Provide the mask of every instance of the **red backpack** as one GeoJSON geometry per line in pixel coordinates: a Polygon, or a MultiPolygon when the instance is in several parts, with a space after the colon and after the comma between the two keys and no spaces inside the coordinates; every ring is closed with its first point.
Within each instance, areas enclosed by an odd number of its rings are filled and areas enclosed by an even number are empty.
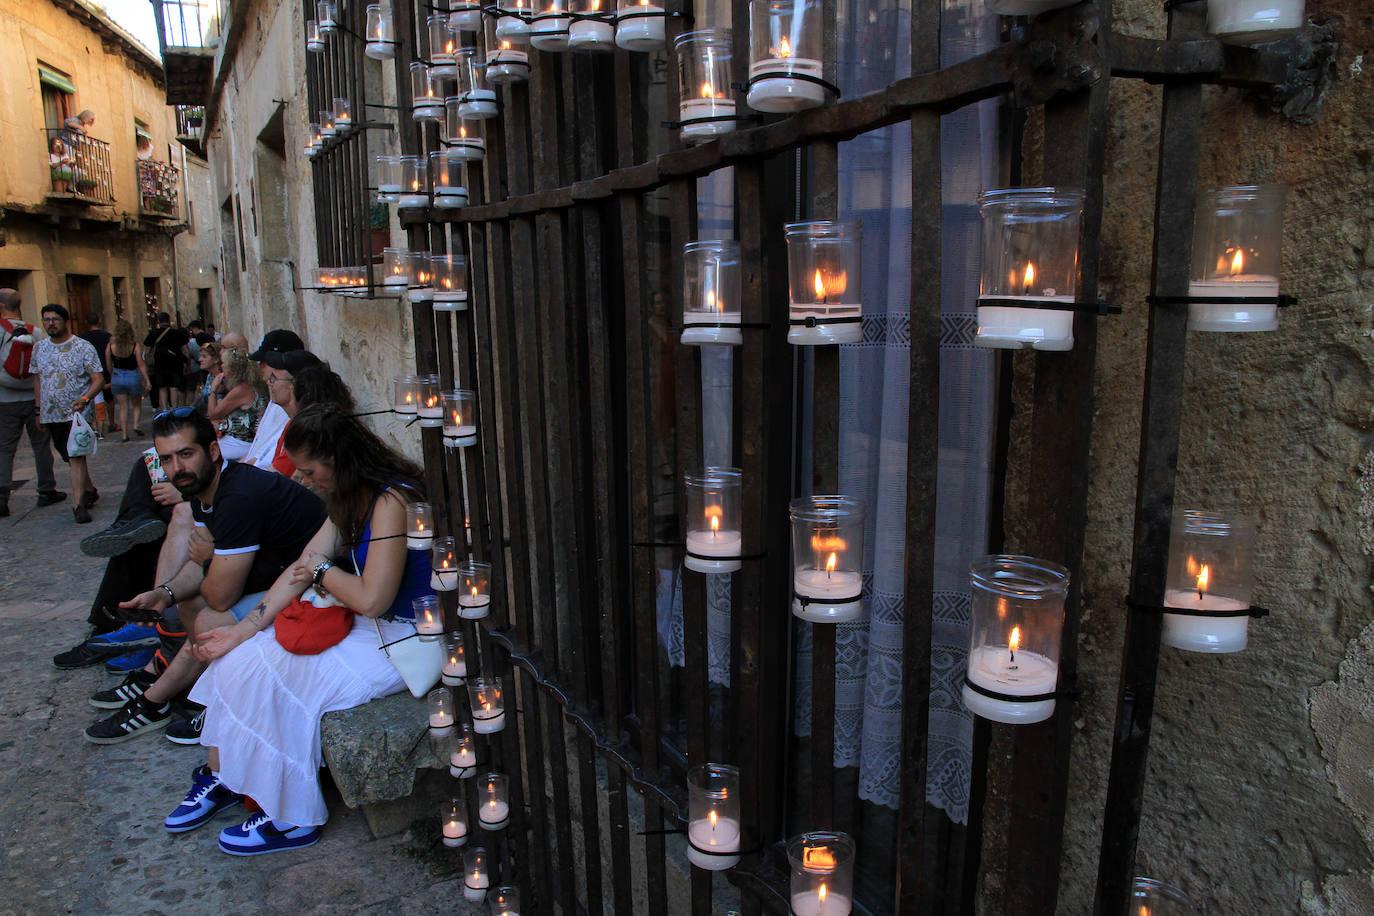
{"type": "Polygon", "coordinates": [[[32,362],[34,329],[21,322],[17,324],[8,319],[0,319],[0,356],[3,360],[3,372],[13,380],[22,381],[31,377],[30,367],[32,362]],[[27,342],[20,339],[21,336],[28,336],[27,342]]]}

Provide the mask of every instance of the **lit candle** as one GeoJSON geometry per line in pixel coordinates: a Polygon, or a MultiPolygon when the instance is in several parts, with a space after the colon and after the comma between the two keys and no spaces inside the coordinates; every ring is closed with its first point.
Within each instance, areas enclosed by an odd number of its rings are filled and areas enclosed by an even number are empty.
{"type": "Polygon", "coordinates": [[[509,40],[501,40],[494,50],[488,52],[487,56],[486,79],[492,83],[503,84],[527,80],[529,71],[528,52],[515,49],[509,40]]]}
{"type": "Polygon", "coordinates": [[[740,848],[740,823],[733,818],[721,816],[712,808],[706,818],[690,821],[688,829],[689,846],[687,854],[692,865],[710,871],[726,870],[738,864],[739,856],[721,855],[715,853],[737,852],[740,848]]]}
{"type": "Polygon", "coordinates": [[[487,854],[485,849],[481,847],[472,847],[464,854],[464,899],[470,902],[479,903],[485,899],[486,891],[490,884],[487,862],[487,854]]]}
{"type": "Polygon", "coordinates": [[[322,53],[325,49],[325,44],[319,28],[317,20],[313,20],[306,21],[307,45],[307,51],[314,53],[322,53]]]}
{"type": "MultiPolygon", "coordinates": [[[[393,413],[404,416],[412,416],[416,414],[418,401],[418,378],[414,376],[404,376],[396,378],[394,385],[393,413]]],[[[401,282],[405,282],[403,276],[401,282]]]]}
{"type": "Polygon", "coordinates": [[[503,886],[491,890],[488,895],[488,903],[491,916],[520,916],[520,900],[517,888],[510,886],[503,886]]]}
{"type": "Polygon", "coordinates": [[[685,142],[696,142],[709,140],[735,129],[734,117],[736,113],[736,102],[727,97],[725,91],[709,82],[704,82],[698,87],[696,94],[685,97],[680,104],[680,119],[683,123],[681,136],[685,142]]]}
{"type": "Polygon", "coordinates": [[[790,839],[786,847],[791,868],[790,896],[791,912],[797,916],[847,916],[852,910],[852,894],[854,846],[852,838],[840,832],[814,832],[790,839]]]}
{"type": "Polygon", "coordinates": [[[468,831],[466,820],[465,806],[461,798],[455,798],[441,805],[441,826],[444,846],[454,848],[463,846],[466,842],[468,831]]]}
{"type": "Polygon", "coordinates": [[[790,113],[821,105],[825,102],[825,88],[808,80],[797,79],[794,75],[804,75],[819,78],[823,77],[823,65],[819,59],[795,56],[791,42],[785,34],[778,43],[769,48],[769,57],[751,64],[750,77],[757,80],[748,92],[747,103],[755,110],[776,113],[790,113]]]}
{"type": "Polygon", "coordinates": [[[415,617],[415,623],[416,631],[423,637],[428,637],[432,638],[444,632],[443,613],[437,596],[431,595],[424,595],[413,600],[412,606],[415,617]]]}
{"type": "MultiPolygon", "coordinates": [[[[1235,247],[1219,255],[1216,273],[1208,279],[1189,281],[1189,297],[1218,298],[1262,297],[1278,299],[1280,287],[1278,278],[1272,275],[1248,272],[1246,254],[1243,248],[1235,247]]],[[[1189,330],[1218,332],[1235,331],[1272,331],[1278,328],[1278,307],[1276,302],[1263,304],[1189,303],[1189,330]]]]}
{"type": "Polygon", "coordinates": [[[469,447],[477,444],[477,428],[475,422],[475,394],[469,390],[461,389],[443,393],[444,408],[444,444],[449,447],[469,447]]]}
{"type": "Polygon", "coordinates": [[[475,739],[469,727],[465,724],[458,726],[460,732],[455,738],[449,754],[449,768],[451,776],[458,778],[468,778],[474,775],[477,764],[477,756],[475,748],[475,739]]]}
{"type": "Polygon", "coordinates": [[[707,509],[705,530],[689,531],[686,540],[687,557],[684,564],[689,568],[699,572],[714,573],[731,572],[741,568],[739,558],[742,552],[742,533],[737,530],[721,528],[722,507],[712,506],[707,509]]]}
{"type": "Polygon", "coordinates": [[[434,194],[433,205],[438,208],[445,209],[459,208],[467,205],[469,197],[465,182],[465,169],[461,159],[452,156],[446,151],[434,151],[430,155],[431,180],[434,194]]]}
{"type": "Polygon", "coordinates": [[[378,179],[378,189],[379,199],[385,202],[397,199],[402,189],[399,174],[399,157],[383,155],[376,157],[378,179]]]}
{"type": "MultiPolygon", "coordinates": [[[[978,308],[979,335],[986,340],[1000,335],[1015,339],[1017,349],[1023,340],[1033,341],[1036,349],[1057,350],[1071,349],[1073,314],[1071,310],[1028,308],[1000,305],[983,306],[980,301],[978,308]]],[[[1037,273],[1034,261],[1027,261],[1021,269],[1013,272],[1012,286],[1020,292],[996,298],[1034,302],[1074,302],[1074,295],[1054,294],[1052,290],[1043,292],[1037,284],[1037,273]]]]}
{"type": "Polygon", "coordinates": [[[708,467],[699,473],[686,475],[685,480],[688,502],[688,521],[686,536],[684,566],[693,571],[710,574],[734,572],[740,568],[743,543],[739,517],[739,509],[742,475],[736,468],[708,467]]]}
{"type": "Polygon", "coordinates": [[[481,3],[470,0],[457,0],[450,5],[450,24],[455,30],[470,32],[481,32],[482,22],[481,3]]]}
{"type": "Polygon", "coordinates": [[[458,568],[459,564],[455,539],[451,536],[436,539],[431,560],[432,572],[430,586],[437,591],[453,591],[458,587],[459,575],[458,568]]]}
{"type": "Polygon", "coordinates": [[[374,3],[367,6],[365,32],[366,41],[365,52],[367,57],[378,60],[394,59],[396,44],[394,40],[390,8],[386,5],[374,3]]]}
{"type": "Polygon", "coordinates": [[[665,43],[665,10],[650,0],[621,0],[615,35],[615,45],[629,51],[647,52],[662,48],[665,43]]]}
{"type": "Polygon", "coordinates": [[[860,240],[861,234],[859,224],[851,221],[814,220],[786,225],[789,278],[789,323],[788,342],[797,345],[828,345],[863,341],[862,304],[859,297],[860,240]]]}
{"type": "MultiPolygon", "coordinates": [[[[1021,649],[1023,637],[1020,626],[1012,626],[1005,646],[980,646],[971,652],[968,663],[967,676],[969,681],[993,692],[1013,696],[1036,696],[1055,692],[1058,678],[1058,663],[1040,654],[1021,649]]],[[[1043,721],[1053,713],[1055,701],[1050,699],[1033,702],[1019,702],[995,699],[964,687],[964,701],[971,712],[991,720],[1011,724],[1043,721]]]]}
{"type": "Polygon", "coordinates": [[[549,52],[560,52],[568,49],[569,39],[570,19],[563,15],[566,11],[565,0],[545,0],[546,4],[544,10],[533,18],[530,34],[530,43],[537,49],[549,52]]]}
{"type": "Polygon", "coordinates": [[[444,636],[445,659],[441,674],[442,682],[450,686],[464,686],[467,673],[467,668],[465,656],[465,648],[461,634],[457,632],[450,632],[444,636]]]}
{"type": "Polygon", "coordinates": [[[509,825],[510,806],[506,798],[507,788],[505,775],[495,773],[486,775],[481,784],[480,796],[482,800],[479,810],[479,822],[483,828],[491,831],[503,829],[509,825]]]}
{"type": "Polygon", "coordinates": [[[488,616],[490,601],[489,586],[491,564],[482,562],[470,561],[462,565],[460,572],[459,604],[461,616],[466,619],[480,619],[488,616]]]}
{"type": "Polygon", "coordinates": [[[498,732],[505,728],[504,702],[500,677],[487,677],[469,678],[467,684],[472,714],[474,731],[478,734],[490,734],[498,732]]]}
{"type": "Polygon", "coordinates": [[[824,562],[810,568],[796,570],[794,589],[796,594],[811,600],[804,604],[799,602],[794,607],[794,612],[802,619],[818,623],[841,623],[853,621],[862,615],[862,577],[859,572],[837,569],[839,557],[844,548],[844,541],[834,537],[828,545],[836,548],[827,554],[824,562]]]}
{"type": "MultiPolygon", "coordinates": [[[[569,44],[573,51],[610,51],[615,49],[615,29],[611,22],[600,18],[594,19],[580,19],[572,23],[570,30],[569,44]]],[[[603,0],[582,0],[580,12],[589,15],[603,14],[603,0]]]]}
{"type": "MultiPolygon", "coordinates": [[[[1162,644],[1187,650],[1214,653],[1241,652],[1248,644],[1248,614],[1240,616],[1200,616],[1169,614],[1165,613],[1162,644]]],[[[1189,567],[1194,570],[1194,589],[1166,589],[1164,606],[1192,611],[1233,612],[1249,610],[1249,602],[1213,594],[1213,572],[1210,564],[1200,563],[1191,555],[1188,559],[1189,567]]]]}
{"type": "Polygon", "coordinates": [[[421,379],[420,395],[418,403],[418,413],[421,427],[428,428],[442,428],[444,421],[444,415],[439,388],[439,376],[429,376],[421,379]]]}
{"type": "Polygon", "coordinates": [[[446,734],[452,729],[454,722],[454,716],[449,691],[443,687],[438,687],[429,692],[427,699],[429,710],[428,723],[431,731],[441,734],[446,734]]]}
{"type": "Polygon", "coordinates": [[[407,503],[407,530],[406,541],[408,549],[419,550],[428,550],[432,547],[434,535],[433,508],[431,504],[423,502],[407,503]]]}
{"type": "Polygon", "coordinates": [[[503,13],[509,12],[513,15],[500,15],[495,24],[495,38],[510,42],[522,44],[527,42],[531,28],[531,24],[522,17],[529,15],[530,7],[529,0],[502,0],[498,5],[498,10],[503,13]]]}

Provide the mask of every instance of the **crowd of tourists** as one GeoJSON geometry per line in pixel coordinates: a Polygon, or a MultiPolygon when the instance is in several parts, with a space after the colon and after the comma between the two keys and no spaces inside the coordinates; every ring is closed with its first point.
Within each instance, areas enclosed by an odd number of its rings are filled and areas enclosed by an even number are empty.
{"type": "MultiPolygon", "coordinates": [[[[382,442],[359,418],[349,387],[290,330],[272,330],[253,350],[239,333],[200,340],[162,320],[138,348],[122,322],[100,348],[67,332],[65,309],[50,304],[42,310],[45,336],[19,318],[19,296],[0,288],[0,476],[6,508],[18,435],[26,430],[35,451],[57,445],[111,376],[122,432],[142,435],[139,407],[145,392],[156,391],[160,401],[151,421],[151,446],[133,458],[117,517],[110,527],[82,540],[83,552],[109,559],[90,611],[91,636],[52,659],[59,669],[101,664],[122,680],[90,698],[106,715],[85,729],[87,741],[108,745],[159,732],[177,744],[204,746],[205,758],[191,773],[189,790],[164,819],[165,830],[189,833],[241,804],[247,818],[220,830],[218,848],[233,855],[257,855],[299,848],[317,843],[328,814],[320,783],[320,717],[400,691],[405,683],[380,646],[414,635],[412,601],[430,592],[429,553],[405,549],[406,504],[423,498],[422,470],[382,442]],[[205,377],[189,390],[172,371],[174,353],[195,364],[205,377]],[[16,349],[24,355],[24,366],[7,358],[16,349]]],[[[39,504],[59,502],[50,454],[37,464],[39,504]]],[[[94,493],[83,463],[71,473],[76,494],[94,493]]]]}

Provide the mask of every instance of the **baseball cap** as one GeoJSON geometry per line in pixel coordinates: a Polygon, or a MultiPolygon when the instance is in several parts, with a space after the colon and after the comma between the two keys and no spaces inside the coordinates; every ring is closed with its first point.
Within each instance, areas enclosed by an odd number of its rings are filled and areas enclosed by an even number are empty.
{"type": "Polygon", "coordinates": [[[274,352],[282,353],[292,351],[300,351],[305,349],[303,342],[300,337],[292,331],[285,329],[278,329],[267,332],[264,336],[258,349],[249,356],[252,361],[263,361],[265,353],[274,352]]]}
{"type": "Polygon", "coordinates": [[[264,353],[262,361],[273,369],[285,371],[295,375],[307,368],[325,365],[318,357],[308,351],[302,349],[285,351],[269,351],[264,353]]]}

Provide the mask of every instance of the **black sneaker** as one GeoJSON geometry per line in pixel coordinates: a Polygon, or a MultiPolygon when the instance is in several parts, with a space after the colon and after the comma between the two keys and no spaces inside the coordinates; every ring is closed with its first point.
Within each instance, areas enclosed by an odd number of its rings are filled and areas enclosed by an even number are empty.
{"type": "Polygon", "coordinates": [[[118,686],[97,693],[90,697],[89,704],[100,709],[120,709],[130,701],[142,696],[155,681],[157,677],[150,672],[139,670],[130,673],[118,686]]]}
{"type": "Polygon", "coordinates": [[[11,513],[9,506],[8,497],[0,500],[0,518],[9,517],[11,513]]]}
{"type": "Polygon", "coordinates": [[[87,556],[113,558],[126,553],[135,546],[156,541],[165,536],[166,526],[160,519],[149,517],[142,517],[128,520],[118,520],[106,529],[81,540],[81,549],[87,556]]]}
{"type": "Polygon", "coordinates": [[[42,507],[53,505],[66,499],[68,495],[64,492],[55,490],[49,491],[40,491],[38,495],[37,506],[42,507]]]}
{"type": "Polygon", "coordinates": [[[87,506],[82,502],[73,507],[73,512],[76,523],[81,524],[91,523],[93,519],[87,506]]]}
{"type": "Polygon", "coordinates": [[[66,670],[81,668],[100,663],[127,652],[127,648],[120,646],[116,646],[105,648],[92,648],[87,646],[84,640],[79,644],[71,649],[54,656],[52,660],[55,667],[66,670]]]}
{"type": "Polygon", "coordinates": [[[165,728],[172,718],[170,702],[157,707],[140,697],[130,701],[113,716],[95,723],[86,729],[84,734],[87,741],[97,744],[111,744],[120,743],[134,738],[141,734],[165,728]]]}
{"type": "Polygon", "coordinates": [[[164,733],[167,740],[180,745],[199,745],[205,717],[205,711],[203,708],[192,714],[183,714],[176,718],[166,729],[164,733]]]}

